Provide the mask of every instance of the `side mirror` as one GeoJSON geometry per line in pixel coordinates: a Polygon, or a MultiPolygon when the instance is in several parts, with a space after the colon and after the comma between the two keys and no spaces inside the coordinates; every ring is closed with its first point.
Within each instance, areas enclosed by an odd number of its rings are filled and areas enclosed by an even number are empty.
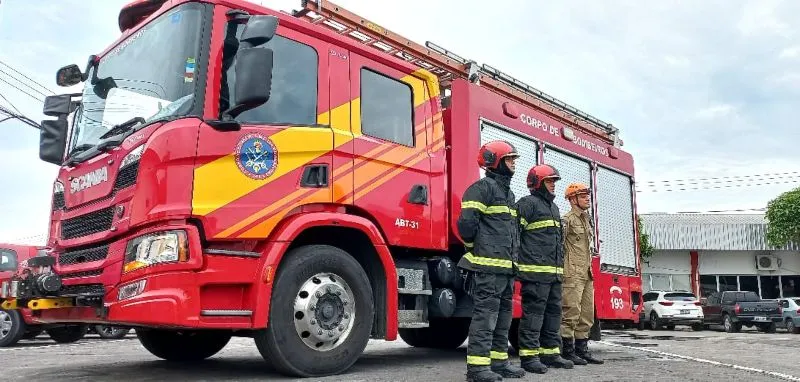
{"type": "Polygon", "coordinates": [[[46,162],[58,165],[60,166],[63,162],[66,145],[66,140],[68,127],[68,123],[66,115],[62,115],[56,120],[44,120],[41,122],[39,155],[40,159],[46,162]]]}
{"type": "Polygon", "coordinates": [[[67,115],[73,111],[75,104],[71,100],[73,95],[69,94],[47,96],[44,101],[43,114],[56,117],[63,115],[67,115]]]}
{"type": "Polygon", "coordinates": [[[63,67],[58,70],[56,76],[56,83],[60,86],[64,87],[68,87],[79,83],[84,80],[84,76],[79,67],[75,64],[71,64],[63,67]]]}
{"type": "Polygon", "coordinates": [[[271,40],[276,33],[279,22],[278,18],[274,16],[259,15],[249,17],[239,41],[250,44],[250,46],[256,46],[261,45],[271,40]]]}
{"type": "Polygon", "coordinates": [[[234,70],[236,79],[234,92],[235,94],[235,105],[225,113],[233,118],[245,111],[254,108],[267,102],[270,96],[273,64],[273,50],[265,48],[245,48],[239,50],[234,70]]]}

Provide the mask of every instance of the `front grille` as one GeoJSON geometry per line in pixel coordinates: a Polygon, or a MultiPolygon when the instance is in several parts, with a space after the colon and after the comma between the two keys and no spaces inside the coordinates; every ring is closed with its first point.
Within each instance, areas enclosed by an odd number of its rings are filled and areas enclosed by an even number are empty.
{"type": "Polygon", "coordinates": [[[59,265],[70,265],[96,261],[105,259],[108,254],[109,248],[108,244],[103,246],[64,252],[58,256],[59,265]]]}
{"type": "Polygon", "coordinates": [[[62,274],[61,273],[61,278],[64,279],[80,278],[87,277],[98,276],[102,274],[103,270],[104,269],[98,269],[94,270],[84,271],[62,274]]]}
{"type": "Polygon", "coordinates": [[[55,192],[52,199],[53,210],[60,210],[65,208],[65,201],[64,192],[55,192]]]}
{"type": "Polygon", "coordinates": [[[133,185],[136,181],[138,173],[139,165],[139,161],[129,164],[119,170],[114,186],[114,191],[117,191],[133,185]]]}
{"type": "Polygon", "coordinates": [[[79,284],[77,285],[66,285],[61,288],[59,295],[64,296],[75,296],[79,295],[104,296],[105,294],[105,288],[103,284],[79,284]]]}
{"type": "Polygon", "coordinates": [[[114,205],[106,208],[76,217],[64,220],[61,227],[61,239],[71,239],[106,231],[110,229],[112,225],[114,214],[114,205]]]}

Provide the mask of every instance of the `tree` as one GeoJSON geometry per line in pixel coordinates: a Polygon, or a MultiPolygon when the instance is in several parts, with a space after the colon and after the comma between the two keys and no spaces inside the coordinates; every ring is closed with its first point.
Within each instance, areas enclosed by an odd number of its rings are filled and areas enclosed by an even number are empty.
{"type": "Polygon", "coordinates": [[[769,244],[775,247],[782,247],[792,242],[800,244],[800,187],[784,193],[769,202],[767,206],[766,219],[768,223],[766,238],[769,244]]]}
{"type": "Polygon", "coordinates": [[[644,230],[643,223],[641,217],[637,214],[637,229],[639,237],[639,248],[640,256],[641,260],[645,261],[651,257],[655,253],[655,248],[650,244],[649,239],[649,235],[644,230]]]}

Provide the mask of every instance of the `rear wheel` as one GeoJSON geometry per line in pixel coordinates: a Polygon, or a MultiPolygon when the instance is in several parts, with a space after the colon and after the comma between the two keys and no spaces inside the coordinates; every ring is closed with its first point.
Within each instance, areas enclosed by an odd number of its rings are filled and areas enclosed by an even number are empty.
{"type": "Polygon", "coordinates": [[[222,350],[228,343],[232,336],[230,332],[213,330],[179,331],[144,329],[137,329],[136,334],[144,348],[157,357],[170,361],[183,362],[200,361],[212,356],[222,350]]]}
{"type": "Polygon", "coordinates": [[[26,330],[26,325],[19,311],[15,310],[0,310],[0,347],[12,346],[24,337],[26,330]]]}
{"type": "Polygon", "coordinates": [[[268,327],[256,333],[254,339],[261,355],[280,372],[287,375],[302,377],[317,377],[338,374],[350,368],[358,359],[367,345],[371,333],[375,308],[369,279],[359,263],[344,250],[329,245],[308,245],[294,249],[287,253],[277,272],[272,291],[268,327]]]}
{"type": "MultiPolygon", "coordinates": [[[[471,319],[467,318],[432,318],[428,328],[404,329],[399,329],[399,335],[406,343],[414,347],[444,349],[455,349],[461,346],[466,340],[468,336],[471,319]]],[[[516,331],[510,329],[509,336],[513,346],[516,331]]]]}
{"type": "Polygon", "coordinates": [[[734,323],[730,315],[726,314],[723,317],[723,326],[726,332],[731,333],[736,333],[740,331],[741,329],[741,323],[734,323]]]}
{"type": "Polygon", "coordinates": [[[72,343],[81,340],[86,334],[88,329],[88,325],[67,325],[69,326],[64,326],[47,329],[47,333],[51,339],[58,343],[72,343]]]}

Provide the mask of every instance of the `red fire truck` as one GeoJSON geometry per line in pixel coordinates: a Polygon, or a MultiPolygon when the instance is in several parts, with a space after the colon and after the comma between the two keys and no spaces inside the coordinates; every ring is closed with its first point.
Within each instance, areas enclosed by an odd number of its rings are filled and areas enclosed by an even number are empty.
{"type": "MultiPolygon", "coordinates": [[[[472,303],[461,289],[455,264],[465,250],[455,228],[463,190],[482,175],[475,160],[480,144],[497,138],[511,141],[521,154],[512,186],[518,198],[528,193],[523,175],[536,163],[553,163],[563,176],[558,193],[567,183],[581,181],[594,186],[593,216],[599,254],[594,260],[598,320],[637,323],[641,295],[631,154],[622,151],[617,129],[493,68],[464,59],[433,44],[419,45],[327,1],[303,1],[303,9],[287,15],[243,0],[139,0],[124,7],[118,16],[122,35],[102,53],[90,57],[84,70],[73,64],[58,71],[57,82],[64,87],[84,82],[83,92],[46,98],[44,114],[57,118],[43,121],[39,158],[62,167],[54,185],[49,244],[52,256],[37,257],[32,276],[13,279],[4,307],[34,306],[38,319],[48,322],[100,323],[135,327],[140,342],[154,355],[171,361],[202,360],[220,351],[234,335],[252,337],[262,355],[284,374],[317,377],[345,371],[357,360],[370,339],[402,340],[417,347],[456,348],[466,340],[472,303]]],[[[522,315],[517,297],[513,317],[522,315]]],[[[569,210],[565,201],[558,198],[563,214],[569,210]]]]}

